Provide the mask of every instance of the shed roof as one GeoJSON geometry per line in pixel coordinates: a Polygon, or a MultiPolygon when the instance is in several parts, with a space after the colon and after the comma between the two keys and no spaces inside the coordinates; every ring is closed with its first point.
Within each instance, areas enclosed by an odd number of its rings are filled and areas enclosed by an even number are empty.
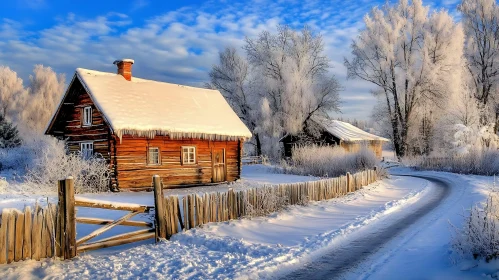
{"type": "Polygon", "coordinates": [[[168,135],[173,138],[193,138],[217,140],[233,140],[252,137],[251,133],[229,105],[219,91],[155,81],[132,77],[131,81],[127,81],[122,75],[78,68],[75,75],[81,82],[97,107],[102,113],[116,136],[121,137],[125,134],[152,137],[156,135],[168,135]]]}
{"type": "Polygon", "coordinates": [[[359,128],[348,123],[336,120],[323,120],[325,121],[318,122],[326,131],[343,141],[349,142],[364,141],[371,141],[375,140],[380,141],[390,141],[389,139],[378,136],[364,131],[359,128]]]}

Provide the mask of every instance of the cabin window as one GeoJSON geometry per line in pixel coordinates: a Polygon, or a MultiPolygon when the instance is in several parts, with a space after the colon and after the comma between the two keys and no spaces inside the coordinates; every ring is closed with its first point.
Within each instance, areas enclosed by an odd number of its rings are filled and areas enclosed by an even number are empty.
{"type": "Polygon", "coordinates": [[[94,151],[93,142],[84,142],[86,143],[81,143],[80,146],[81,150],[81,154],[82,158],[86,159],[90,159],[93,155],[93,149],[94,151]]]}
{"type": "Polygon", "coordinates": [[[157,147],[149,147],[148,150],[148,164],[151,165],[159,165],[160,163],[160,155],[159,148],[157,147]]]}
{"type": "Polygon", "coordinates": [[[91,126],[92,124],[92,107],[88,106],[83,108],[83,126],[91,126]]]}
{"type": "Polygon", "coordinates": [[[182,164],[195,164],[196,162],[196,147],[192,146],[185,146],[183,147],[182,148],[182,164]]]}

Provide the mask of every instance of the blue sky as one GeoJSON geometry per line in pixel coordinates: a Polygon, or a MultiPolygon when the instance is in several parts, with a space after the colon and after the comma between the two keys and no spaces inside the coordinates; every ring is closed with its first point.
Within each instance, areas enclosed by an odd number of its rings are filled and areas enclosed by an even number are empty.
{"type": "MultiPolygon", "coordinates": [[[[346,80],[346,71],[343,65],[344,56],[349,58],[351,41],[363,25],[362,18],[374,6],[383,4],[385,0],[331,1],[275,1],[265,0],[243,1],[218,0],[208,1],[171,1],[133,0],[129,1],[99,0],[69,1],[29,0],[6,0],[0,2],[0,65],[7,65],[27,81],[34,64],[42,64],[66,75],[68,81],[77,67],[113,72],[115,68],[112,62],[119,58],[135,58],[133,75],[144,78],[197,86],[202,86],[208,79],[207,73],[213,64],[217,63],[219,51],[228,46],[239,48],[243,45],[245,36],[254,37],[263,30],[275,31],[277,24],[287,24],[298,29],[307,24],[315,32],[322,34],[332,67],[331,71],[343,84],[342,100],[342,117],[368,119],[375,99],[370,95],[371,85],[355,80],[346,80]]],[[[437,9],[444,8],[455,14],[458,0],[433,1],[423,3],[437,9]]]]}

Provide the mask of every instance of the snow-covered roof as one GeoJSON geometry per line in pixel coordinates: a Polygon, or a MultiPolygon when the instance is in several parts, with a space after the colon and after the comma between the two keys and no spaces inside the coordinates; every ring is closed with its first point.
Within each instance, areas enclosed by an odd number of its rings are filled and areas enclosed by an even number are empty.
{"type": "Polygon", "coordinates": [[[219,91],[180,85],[143,79],[132,77],[131,81],[127,81],[122,75],[78,68],[76,74],[97,107],[102,113],[116,135],[121,138],[125,134],[152,137],[156,135],[168,135],[173,138],[193,138],[219,140],[234,140],[242,138],[250,138],[252,134],[231,108],[219,91]]]}
{"type": "Polygon", "coordinates": [[[336,120],[325,120],[317,123],[322,125],[324,129],[334,136],[338,138],[343,141],[349,142],[360,141],[370,141],[374,140],[383,141],[390,141],[389,139],[378,136],[364,131],[359,128],[352,125],[348,123],[336,120]]]}

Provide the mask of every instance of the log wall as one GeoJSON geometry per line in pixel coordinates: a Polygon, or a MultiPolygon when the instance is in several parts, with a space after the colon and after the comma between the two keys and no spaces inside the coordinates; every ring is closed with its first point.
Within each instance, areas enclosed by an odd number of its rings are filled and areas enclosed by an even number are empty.
{"type": "Polygon", "coordinates": [[[241,154],[239,141],[213,141],[194,139],[185,139],[181,140],[171,139],[167,136],[157,136],[153,139],[148,139],[144,137],[136,137],[124,135],[121,142],[116,138],[116,156],[117,176],[120,189],[151,187],[152,183],[151,179],[153,175],[158,175],[162,177],[163,184],[167,186],[172,186],[194,184],[204,184],[212,182],[212,151],[215,149],[225,149],[226,181],[233,181],[240,178],[240,164],[241,154]],[[182,164],[181,158],[182,146],[196,146],[196,164],[182,164]],[[160,165],[147,165],[147,159],[148,147],[158,147],[160,151],[160,165]]]}
{"type": "Polygon", "coordinates": [[[67,139],[67,146],[70,152],[76,152],[80,151],[80,142],[94,141],[94,153],[98,153],[108,160],[110,159],[110,137],[111,131],[109,127],[106,123],[102,114],[95,105],[78,79],[76,77],[70,86],[69,91],[58,114],[54,124],[48,132],[50,134],[63,139],[67,139]],[[83,107],[92,106],[92,126],[82,126],[82,115],[83,107]]]}

